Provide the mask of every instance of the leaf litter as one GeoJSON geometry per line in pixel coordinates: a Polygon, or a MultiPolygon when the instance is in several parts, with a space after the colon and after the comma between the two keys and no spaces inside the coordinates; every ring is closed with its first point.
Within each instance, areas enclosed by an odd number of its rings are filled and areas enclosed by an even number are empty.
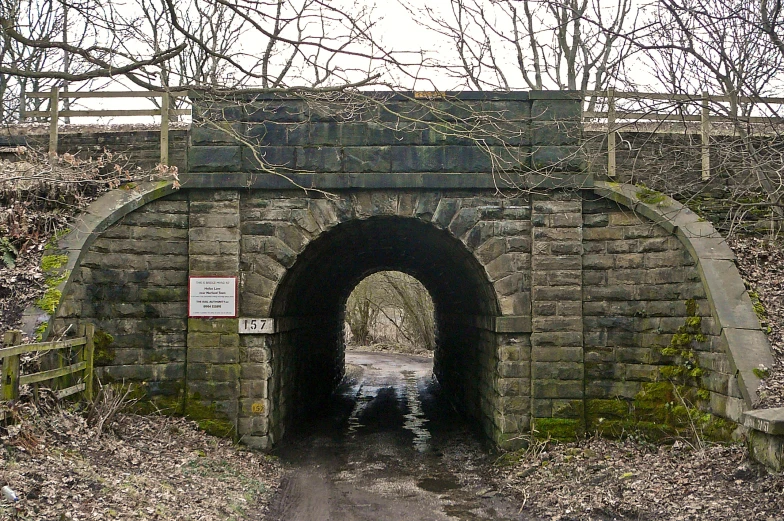
{"type": "Polygon", "coordinates": [[[625,440],[611,440],[595,437],[576,442],[556,444],[534,441],[525,451],[505,454],[495,465],[492,476],[501,492],[516,497],[521,505],[521,519],[545,519],[557,521],[595,520],[742,521],[781,521],[784,511],[784,475],[771,473],[764,467],[749,460],[747,450],[741,445],[708,445],[701,451],[682,440],[670,445],[656,446],[629,438],[625,440]]]}
{"type": "Polygon", "coordinates": [[[211,436],[199,430],[195,423],[182,418],[118,412],[102,432],[88,421],[84,411],[58,404],[43,406],[29,402],[13,404],[10,413],[16,421],[0,430],[0,484],[10,486],[20,498],[15,504],[0,498],[0,519],[37,520],[160,520],[169,519],[196,520],[261,519],[271,496],[281,479],[281,466],[269,456],[240,447],[228,440],[211,436]]]}
{"type": "Polygon", "coordinates": [[[757,392],[760,398],[757,408],[784,407],[784,245],[781,240],[773,240],[757,237],[735,237],[728,242],[737,257],[736,264],[754,302],[758,301],[761,306],[755,304],[755,309],[763,327],[766,331],[773,351],[774,359],[773,367],[760,369],[769,374],[763,379],[757,392]]]}

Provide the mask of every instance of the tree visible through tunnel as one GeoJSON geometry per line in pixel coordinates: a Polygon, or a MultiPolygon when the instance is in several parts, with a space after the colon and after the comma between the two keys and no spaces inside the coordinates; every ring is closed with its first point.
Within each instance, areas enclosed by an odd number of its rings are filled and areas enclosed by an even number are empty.
{"type": "Polygon", "coordinates": [[[431,355],[435,347],[435,328],[433,302],[425,287],[416,279],[402,272],[382,271],[373,274],[362,280],[353,290],[346,303],[345,318],[346,325],[345,336],[346,348],[356,350],[384,351],[431,355]]]}

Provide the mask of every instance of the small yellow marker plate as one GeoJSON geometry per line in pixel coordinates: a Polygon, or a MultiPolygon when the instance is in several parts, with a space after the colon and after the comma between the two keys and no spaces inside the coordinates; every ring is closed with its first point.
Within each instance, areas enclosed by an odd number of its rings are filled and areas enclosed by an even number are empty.
{"type": "Polygon", "coordinates": [[[251,405],[251,412],[255,414],[260,414],[264,413],[265,407],[263,402],[256,402],[251,405]]]}

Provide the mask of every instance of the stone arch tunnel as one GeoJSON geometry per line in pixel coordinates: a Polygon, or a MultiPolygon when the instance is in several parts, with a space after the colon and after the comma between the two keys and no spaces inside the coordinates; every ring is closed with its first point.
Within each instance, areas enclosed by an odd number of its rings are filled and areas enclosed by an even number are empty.
{"type": "Polygon", "coordinates": [[[216,112],[196,99],[195,126],[190,132],[189,165],[177,188],[163,181],[112,192],[92,205],[59,247],[69,260],[60,269],[62,297],[50,323],[53,329],[90,320],[105,334],[97,352],[102,378],[141,381],[151,401],[193,418],[215,433],[235,434],[253,446],[269,447],[283,438],[303,412],[332,390],[342,375],[342,311],[349,292],[364,276],[379,270],[399,270],[418,278],[433,296],[438,327],[435,373],[457,405],[500,447],[513,447],[532,430],[564,437],[629,421],[616,404],[631,403],[662,380],[663,371],[677,363],[663,351],[687,322],[701,327],[693,355],[703,374],[690,384],[701,391],[703,409],[736,422],[753,405],[758,378],[752,369],[773,359],[727,245],[708,224],[670,198],[648,200],[635,187],[593,180],[580,156],[580,99],[572,93],[455,93],[453,105],[400,96],[376,104],[372,117],[339,118],[296,97],[253,97],[221,107],[220,116],[247,140],[199,123],[216,112]],[[189,316],[189,277],[228,277],[237,279],[235,315],[219,318],[189,316]],[[474,137],[439,131],[445,123],[466,122],[465,107],[503,120],[512,131],[492,142],[489,160],[474,137]],[[238,316],[274,318],[275,329],[261,334],[239,334],[238,316]],[[398,120],[412,105],[418,112],[417,123],[406,127],[398,120]],[[261,156],[282,170],[271,174],[257,163],[261,156]],[[513,162],[515,168],[498,173],[499,161],[513,162]]]}
{"type": "Polygon", "coordinates": [[[272,368],[278,379],[274,380],[280,389],[290,389],[282,399],[289,403],[316,404],[329,394],[343,375],[343,315],[345,302],[354,286],[367,275],[384,270],[402,271],[416,277],[429,292],[434,301],[437,330],[435,358],[435,372],[444,387],[464,412],[477,419],[482,418],[481,387],[492,376],[480,361],[494,357],[492,342],[482,341],[480,332],[474,327],[477,317],[493,318],[501,314],[495,291],[482,266],[464,245],[448,232],[416,218],[387,215],[348,221],[333,228],[308,245],[280,282],[273,298],[270,315],[284,321],[289,317],[306,317],[312,327],[299,329],[290,335],[282,335],[273,345],[273,358],[281,361],[272,368]]]}

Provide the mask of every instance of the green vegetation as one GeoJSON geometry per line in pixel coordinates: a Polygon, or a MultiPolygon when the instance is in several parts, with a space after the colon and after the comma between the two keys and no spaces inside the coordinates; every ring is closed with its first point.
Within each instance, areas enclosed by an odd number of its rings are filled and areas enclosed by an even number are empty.
{"type": "Polygon", "coordinates": [[[696,404],[710,400],[710,392],[703,387],[701,380],[706,371],[698,365],[695,347],[708,340],[702,331],[702,319],[698,314],[698,307],[695,299],[685,301],[687,316],[666,347],[661,348],[661,354],[673,359],[673,363],[659,367],[659,374],[662,380],[642,384],[640,390],[631,401],[616,399],[596,399],[586,401],[586,422],[590,429],[604,436],[613,437],[633,437],[647,441],[659,443],[681,438],[717,441],[729,441],[736,426],[732,422],[713,416],[696,404]]]}
{"type": "Polygon", "coordinates": [[[585,431],[585,427],[583,421],[578,419],[550,418],[536,418],[534,421],[534,433],[537,438],[542,439],[552,439],[558,441],[574,441],[583,435],[585,431]]]}
{"type": "Polygon", "coordinates": [[[63,229],[56,231],[46,244],[44,248],[45,250],[49,250],[56,249],[60,239],[71,231],[70,228],[63,228],[63,229]]]}
{"type": "Polygon", "coordinates": [[[113,336],[102,330],[96,330],[93,337],[94,345],[94,366],[105,366],[110,364],[114,360],[115,356],[110,347],[114,340],[113,336]]]}
{"type": "Polygon", "coordinates": [[[761,301],[759,294],[755,291],[749,291],[748,293],[751,300],[754,311],[761,325],[765,328],[767,333],[770,334],[772,330],[768,323],[768,319],[767,312],[764,306],[761,301]]]}
{"type": "Polygon", "coordinates": [[[661,354],[667,357],[675,357],[677,362],[673,365],[668,365],[660,367],[660,375],[666,379],[677,383],[686,384],[689,378],[694,379],[694,387],[701,388],[699,380],[704,371],[699,367],[696,355],[693,349],[696,343],[702,343],[708,340],[702,331],[702,317],[697,316],[697,305],[695,299],[690,299],[685,302],[688,317],[673,336],[668,346],[661,349],[661,354]]]}
{"type": "Polygon", "coordinates": [[[16,263],[16,259],[18,255],[18,250],[13,245],[7,237],[0,237],[0,259],[6,267],[10,268],[14,268],[16,263]]]}
{"type": "Polygon", "coordinates": [[[212,435],[227,438],[233,437],[235,433],[235,428],[233,423],[226,419],[220,419],[215,403],[208,404],[202,400],[199,393],[193,393],[188,395],[185,407],[185,416],[190,419],[195,420],[200,429],[212,435]]]}
{"type": "MultiPolygon", "coordinates": [[[[70,271],[66,270],[59,271],[62,267],[66,265],[68,260],[68,256],[63,254],[42,255],[41,262],[41,268],[43,272],[47,277],[45,281],[46,289],[44,295],[35,303],[39,308],[52,316],[56,310],[62,297],[62,292],[58,287],[69,278],[70,271]]],[[[51,249],[48,244],[57,243],[54,236],[47,244],[47,249],[51,249]]],[[[42,336],[46,329],[40,332],[42,336]]]]}
{"type": "Polygon", "coordinates": [[[639,185],[637,192],[637,197],[640,201],[644,203],[653,205],[660,204],[666,200],[666,195],[651,189],[644,185],[639,185]]]}
{"type": "Polygon", "coordinates": [[[41,268],[44,273],[49,273],[62,267],[67,264],[68,260],[68,256],[64,254],[53,254],[51,255],[44,255],[41,259],[41,268]]]}
{"type": "Polygon", "coordinates": [[[62,296],[62,292],[55,287],[49,287],[43,296],[35,303],[39,308],[51,315],[53,315],[62,296]]]}

